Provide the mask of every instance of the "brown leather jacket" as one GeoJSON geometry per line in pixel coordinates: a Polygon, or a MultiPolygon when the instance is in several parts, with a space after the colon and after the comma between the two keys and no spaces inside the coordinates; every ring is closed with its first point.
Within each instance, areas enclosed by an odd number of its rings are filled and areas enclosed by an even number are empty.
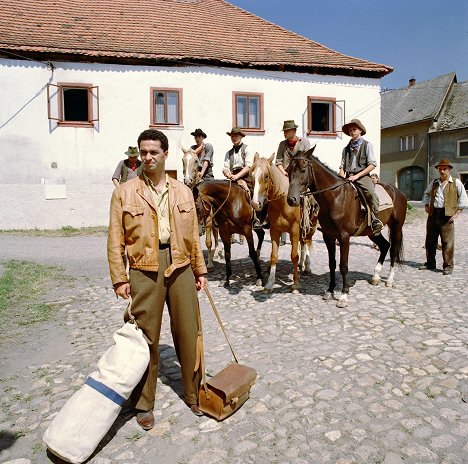
{"type": "MultiPolygon", "coordinates": [[[[114,191],[111,199],[109,228],[107,250],[112,284],[128,282],[123,256],[126,248],[130,268],[157,272],[159,267],[158,258],[159,243],[157,210],[154,204],[151,193],[142,175],[118,186],[114,191]]],[[[179,181],[169,178],[170,241],[172,264],[165,272],[166,278],[176,269],[191,264],[194,275],[198,276],[207,273],[199,239],[197,215],[191,190],[179,181]]]]}

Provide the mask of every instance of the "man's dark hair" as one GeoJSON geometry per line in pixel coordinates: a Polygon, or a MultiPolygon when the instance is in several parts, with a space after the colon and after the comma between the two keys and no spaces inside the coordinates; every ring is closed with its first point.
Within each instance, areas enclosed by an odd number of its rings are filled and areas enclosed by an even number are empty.
{"type": "Polygon", "coordinates": [[[159,140],[163,151],[168,151],[169,145],[167,136],[165,134],[158,130],[153,129],[149,129],[144,131],[139,135],[138,140],[138,147],[140,147],[140,142],[143,140],[159,140]]]}

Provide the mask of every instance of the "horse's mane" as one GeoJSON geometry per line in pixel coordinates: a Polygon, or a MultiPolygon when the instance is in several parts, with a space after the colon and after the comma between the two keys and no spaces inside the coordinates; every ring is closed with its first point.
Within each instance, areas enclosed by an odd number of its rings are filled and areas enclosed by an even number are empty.
{"type": "Polygon", "coordinates": [[[335,170],[334,170],[312,153],[308,153],[316,147],[314,147],[312,148],[306,152],[298,152],[294,157],[302,155],[305,156],[305,155],[309,156],[309,155],[319,164],[324,168],[332,175],[336,178],[340,178],[339,177],[335,170]]]}

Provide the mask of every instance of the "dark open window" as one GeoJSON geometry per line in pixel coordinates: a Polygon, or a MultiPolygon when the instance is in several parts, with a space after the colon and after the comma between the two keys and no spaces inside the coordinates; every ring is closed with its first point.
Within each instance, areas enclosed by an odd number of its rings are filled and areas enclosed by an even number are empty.
{"type": "Polygon", "coordinates": [[[61,83],[57,84],[48,84],[47,93],[48,91],[48,119],[57,121],[58,125],[69,126],[86,126],[84,127],[94,126],[94,123],[99,120],[99,96],[98,87],[90,84],[61,83]]]}
{"type": "Polygon", "coordinates": [[[308,96],[308,135],[316,135],[335,136],[337,131],[336,128],[336,100],[332,98],[316,97],[308,96]]]}

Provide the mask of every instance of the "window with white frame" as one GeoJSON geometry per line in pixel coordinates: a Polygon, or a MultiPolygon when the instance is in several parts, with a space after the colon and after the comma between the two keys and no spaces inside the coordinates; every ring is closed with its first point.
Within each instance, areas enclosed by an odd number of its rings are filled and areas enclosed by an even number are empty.
{"type": "Polygon", "coordinates": [[[151,88],[151,126],[178,126],[182,125],[182,89],[156,88],[151,88]]]}
{"type": "Polygon", "coordinates": [[[457,141],[457,156],[460,157],[468,157],[468,140],[459,140],[461,141],[457,141]]]}
{"type": "Polygon", "coordinates": [[[332,136],[336,135],[337,119],[336,115],[337,109],[336,98],[319,97],[309,96],[307,105],[308,125],[307,131],[309,135],[315,135],[332,136]]]}
{"type": "Polygon", "coordinates": [[[408,151],[416,149],[415,148],[416,135],[408,135],[400,137],[400,151],[408,151]]]}
{"type": "Polygon", "coordinates": [[[94,126],[94,123],[99,120],[99,88],[91,84],[75,83],[60,83],[56,84],[48,84],[47,88],[48,102],[48,119],[57,121],[57,125],[81,127],[80,126],[90,127],[94,126]]]}
{"type": "Polygon", "coordinates": [[[254,132],[263,131],[263,94],[242,92],[233,92],[233,127],[239,127],[247,132],[251,131],[254,132]]]}

